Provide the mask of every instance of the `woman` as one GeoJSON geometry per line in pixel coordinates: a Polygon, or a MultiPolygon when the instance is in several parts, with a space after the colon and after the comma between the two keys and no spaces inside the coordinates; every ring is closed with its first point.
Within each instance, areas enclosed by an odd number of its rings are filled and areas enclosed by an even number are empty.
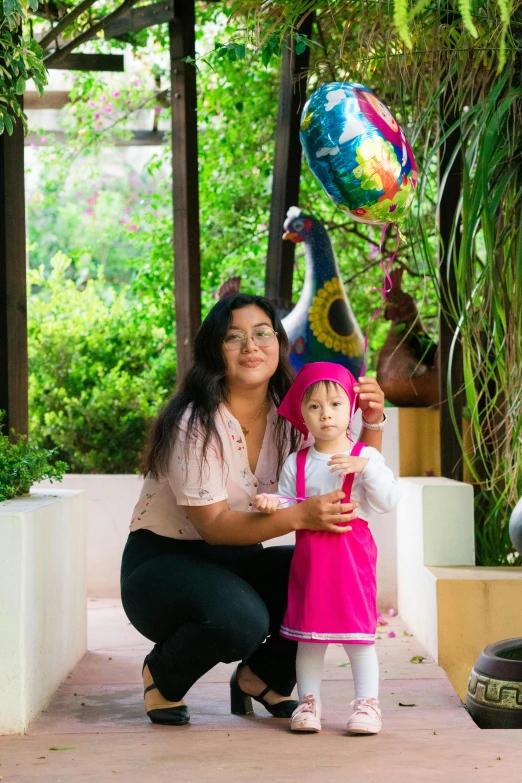
{"type": "MultiPolygon", "coordinates": [[[[294,378],[288,360],[288,340],[271,302],[258,296],[234,295],[219,301],[206,317],[195,339],[194,362],[180,390],[170,399],[153,426],[143,464],[145,482],[133,515],[129,537],[123,556],[121,582],[123,607],[134,628],[156,644],[143,663],[145,710],[153,722],[180,726],[190,720],[183,698],[192,685],[218,662],[242,661],[231,679],[232,713],[241,714],[251,711],[251,697],[260,702],[276,717],[289,717],[298,703],[289,698],[295,684],[296,642],[282,638],[278,632],[285,611],[292,547],[262,547],[260,543],[299,529],[326,530],[345,535],[357,504],[341,502],[344,495],[340,490],[270,514],[252,511],[255,494],[275,492],[279,471],[286,456],[299,447],[301,435],[275,412],[294,378]]],[[[384,398],[375,380],[366,378],[359,387],[365,442],[380,449],[384,398]]]]}

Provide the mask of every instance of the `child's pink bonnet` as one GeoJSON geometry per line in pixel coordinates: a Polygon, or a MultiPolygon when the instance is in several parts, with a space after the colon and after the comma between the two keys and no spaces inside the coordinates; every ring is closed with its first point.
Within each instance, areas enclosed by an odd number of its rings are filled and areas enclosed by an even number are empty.
{"type": "Polygon", "coordinates": [[[345,391],[350,401],[351,413],[352,418],[358,406],[357,397],[352,386],[358,382],[346,368],[339,364],[330,362],[316,362],[304,365],[299,371],[294,381],[279,407],[276,411],[287,420],[307,438],[308,431],[302,417],[301,406],[306,389],[313,384],[322,381],[331,381],[340,385],[345,391]]]}

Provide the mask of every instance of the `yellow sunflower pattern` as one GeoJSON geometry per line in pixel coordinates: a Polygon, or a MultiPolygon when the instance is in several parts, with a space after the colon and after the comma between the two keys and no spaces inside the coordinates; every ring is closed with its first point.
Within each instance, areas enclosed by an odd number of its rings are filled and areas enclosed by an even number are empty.
{"type": "Polygon", "coordinates": [[[325,283],[323,288],[319,289],[312,302],[308,315],[310,327],[316,339],[328,348],[340,352],[349,357],[360,356],[363,352],[363,343],[362,336],[357,326],[350,334],[344,335],[336,333],[332,328],[329,317],[330,308],[336,303],[346,302],[345,295],[339,278],[335,277],[325,283]]]}

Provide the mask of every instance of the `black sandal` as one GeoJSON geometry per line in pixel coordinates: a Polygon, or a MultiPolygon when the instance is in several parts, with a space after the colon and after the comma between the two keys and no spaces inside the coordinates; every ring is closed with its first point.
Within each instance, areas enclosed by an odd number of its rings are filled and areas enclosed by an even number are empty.
{"type": "Polygon", "coordinates": [[[231,713],[237,715],[245,715],[253,712],[252,699],[261,704],[273,717],[280,718],[290,718],[300,702],[292,699],[285,700],[276,704],[270,704],[264,698],[271,688],[267,687],[257,696],[252,696],[243,692],[239,686],[238,677],[238,673],[241,668],[247,664],[241,662],[232,675],[230,683],[231,713]]]}
{"type": "MultiPolygon", "coordinates": [[[[185,725],[189,723],[190,719],[190,715],[186,704],[173,707],[168,707],[149,710],[146,714],[153,723],[167,725],[185,725]]],[[[150,691],[158,687],[153,683],[144,689],[144,697],[150,691]]],[[[143,666],[142,674],[146,664],[146,661],[143,666]]]]}

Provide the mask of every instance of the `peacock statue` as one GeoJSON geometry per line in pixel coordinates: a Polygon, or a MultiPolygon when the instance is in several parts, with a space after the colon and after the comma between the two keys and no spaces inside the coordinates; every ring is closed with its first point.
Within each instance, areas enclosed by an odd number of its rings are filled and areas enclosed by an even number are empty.
{"type": "Polygon", "coordinates": [[[400,407],[427,407],[439,404],[439,373],[437,344],[433,341],[423,326],[414,298],[401,288],[404,268],[400,267],[391,271],[392,288],[388,293],[383,317],[392,322],[384,344],[379,353],[377,368],[377,379],[387,399],[393,404],[400,407]]]}
{"type": "Polygon", "coordinates": [[[282,239],[304,244],[306,267],[304,286],[297,304],[282,322],[290,342],[290,362],[296,372],[306,363],[318,361],[329,361],[343,364],[357,379],[363,363],[364,341],[361,331],[356,321],[344,288],[329,236],[323,224],[311,215],[305,214],[297,207],[290,207],[284,225],[285,232],[282,239]]]}

